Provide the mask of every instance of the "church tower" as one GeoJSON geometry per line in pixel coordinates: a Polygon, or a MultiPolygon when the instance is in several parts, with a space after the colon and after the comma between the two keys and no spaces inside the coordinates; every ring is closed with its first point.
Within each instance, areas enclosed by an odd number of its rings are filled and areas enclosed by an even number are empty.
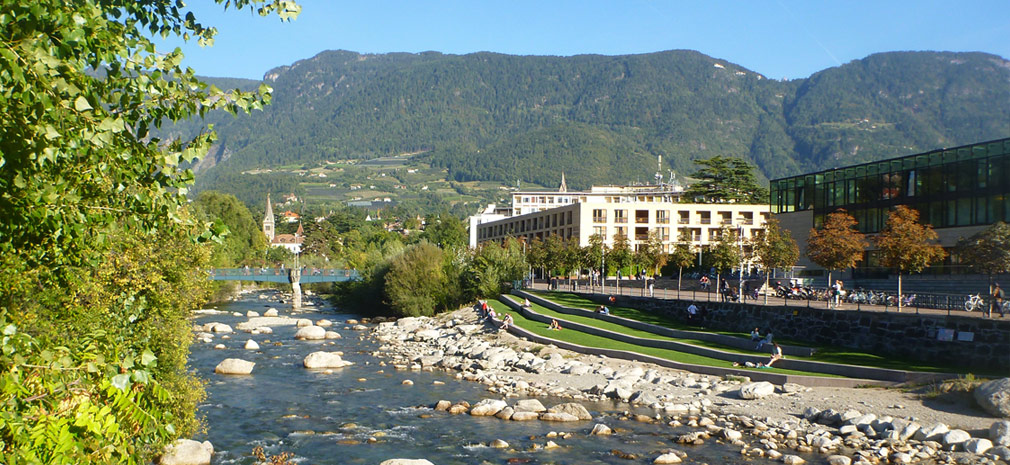
{"type": "Polygon", "coordinates": [[[560,186],[558,192],[565,193],[567,192],[567,184],[566,186],[565,175],[563,171],[562,173],[560,186]]]}
{"type": "Polygon", "coordinates": [[[263,222],[263,232],[267,238],[268,242],[272,242],[275,236],[275,224],[274,215],[272,209],[272,204],[270,200],[270,196],[268,192],[266,208],[266,213],[263,222]]]}

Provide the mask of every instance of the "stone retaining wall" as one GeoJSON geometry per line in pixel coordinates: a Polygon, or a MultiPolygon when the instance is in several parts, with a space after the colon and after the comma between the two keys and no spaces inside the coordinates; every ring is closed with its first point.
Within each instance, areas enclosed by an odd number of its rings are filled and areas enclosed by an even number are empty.
{"type": "MultiPolygon", "coordinates": [[[[761,328],[762,333],[771,330],[777,339],[784,338],[813,344],[848,348],[880,355],[914,361],[962,366],[983,374],[1010,373],[1010,319],[989,319],[973,317],[921,315],[891,312],[871,312],[843,311],[792,306],[788,307],[712,302],[699,302],[699,306],[708,310],[702,314],[702,325],[713,330],[748,332],[755,327],[761,328]],[[939,340],[937,336],[950,331],[954,340],[939,340]]],[[[672,318],[684,321],[690,301],[657,299],[629,296],[617,296],[617,305],[660,312],[672,318]]],[[[584,295],[598,303],[605,303],[608,296],[600,294],[584,295]]]]}

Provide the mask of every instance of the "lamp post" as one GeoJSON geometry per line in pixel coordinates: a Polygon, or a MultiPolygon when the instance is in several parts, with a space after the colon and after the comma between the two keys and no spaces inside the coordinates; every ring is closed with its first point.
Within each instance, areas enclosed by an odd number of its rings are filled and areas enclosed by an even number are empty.
{"type": "Polygon", "coordinates": [[[743,280],[744,262],[743,242],[744,236],[743,237],[744,231],[743,225],[738,225],[738,236],[740,259],[740,266],[738,284],[738,290],[740,298],[740,302],[742,303],[744,299],[743,289],[742,284],[743,280]]]}

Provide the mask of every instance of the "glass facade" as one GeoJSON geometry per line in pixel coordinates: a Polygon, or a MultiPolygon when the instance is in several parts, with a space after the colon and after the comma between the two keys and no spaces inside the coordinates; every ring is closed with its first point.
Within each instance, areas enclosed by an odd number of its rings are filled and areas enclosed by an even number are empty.
{"type": "Polygon", "coordinates": [[[839,209],[845,209],[856,219],[861,233],[875,233],[882,229],[891,208],[897,205],[906,205],[919,210],[921,221],[937,228],[986,225],[999,221],[1010,221],[1010,138],[934,151],[770,181],[772,213],[783,213],[813,210],[814,227],[820,227],[826,215],[839,209]]]}

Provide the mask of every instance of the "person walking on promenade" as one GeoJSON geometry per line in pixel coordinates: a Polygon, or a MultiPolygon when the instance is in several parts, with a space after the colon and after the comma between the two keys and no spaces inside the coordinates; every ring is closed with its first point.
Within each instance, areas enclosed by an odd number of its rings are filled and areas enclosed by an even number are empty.
{"type": "MultiPolygon", "coordinates": [[[[1006,310],[1003,305],[1003,302],[1005,297],[1005,293],[1000,287],[999,283],[995,283],[993,288],[992,299],[993,297],[992,303],[995,307],[1000,313],[1000,317],[1004,319],[1006,310]]],[[[990,312],[989,317],[992,317],[992,310],[990,307],[990,312]]]]}
{"type": "Polygon", "coordinates": [[[834,301],[833,305],[836,309],[839,307],[841,298],[843,291],[843,282],[840,280],[836,280],[833,286],[832,285],[833,291],[833,301],[834,301]]]}

